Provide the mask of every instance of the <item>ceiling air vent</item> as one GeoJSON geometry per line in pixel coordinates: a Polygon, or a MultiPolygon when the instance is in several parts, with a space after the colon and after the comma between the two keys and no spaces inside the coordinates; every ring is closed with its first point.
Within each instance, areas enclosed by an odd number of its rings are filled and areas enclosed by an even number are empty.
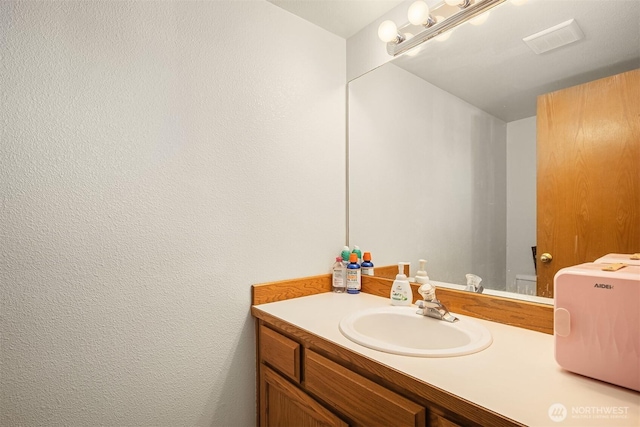
{"type": "Polygon", "coordinates": [[[582,39],[584,35],[574,18],[527,37],[523,38],[523,40],[537,55],[560,47],[582,39]]]}

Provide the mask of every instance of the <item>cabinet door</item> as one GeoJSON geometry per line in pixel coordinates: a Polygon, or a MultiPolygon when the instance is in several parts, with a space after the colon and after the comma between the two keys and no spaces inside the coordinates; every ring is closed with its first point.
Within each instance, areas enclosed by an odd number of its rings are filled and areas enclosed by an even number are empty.
{"type": "Polygon", "coordinates": [[[309,427],[331,426],[340,427],[347,427],[347,424],[288,381],[263,364],[260,368],[260,425],[266,427],[298,427],[302,426],[309,427]]]}
{"type": "Polygon", "coordinates": [[[428,426],[431,427],[462,427],[458,424],[454,423],[454,422],[447,419],[432,412],[431,411],[429,415],[428,426]]]}

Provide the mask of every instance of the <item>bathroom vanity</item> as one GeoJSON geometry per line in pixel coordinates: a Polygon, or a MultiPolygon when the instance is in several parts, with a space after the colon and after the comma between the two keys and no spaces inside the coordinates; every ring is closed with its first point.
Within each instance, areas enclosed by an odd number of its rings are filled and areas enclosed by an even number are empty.
{"type": "MultiPolygon", "coordinates": [[[[390,305],[388,299],[363,292],[357,295],[312,291],[330,284],[329,278],[317,277],[280,283],[273,289],[275,302],[264,303],[255,286],[252,313],[256,320],[258,395],[258,424],[264,426],[292,425],[367,426],[470,426],[556,425],[552,417],[565,417],[560,425],[590,426],[640,425],[640,393],[563,371],[554,361],[552,335],[480,319],[472,319],[487,327],[493,336],[493,344],[480,352],[463,356],[437,358],[402,356],[363,347],[347,339],[338,328],[340,320],[353,312],[390,305]],[[287,299],[294,290],[307,296],[287,299]]],[[[416,340],[429,339],[418,330],[414,332],[416,340]]]]}
{"type": "MultiPolygon", "coordinates": [[[[353,352],[333,341],[332,328],[339,334],[336,323],[332,324],[335,315],[347,312],[352,302],[346,299],[358,299],[355,306],[364,307],[383,298],[365,294],[355,295],[325,293],[319,295],[254,307],[254,314],[258,319],[258,353],[260,425],[320,425],[339,426],[354,425],[371,426],[375,425],[398,426],[518,425],[503,417],[485,410],[470,402],[461,400],[447,392],[426,384],[372,358],[353,352]],[[320,328],[328,333],[312,333],[288,316],[285,311],[301,312],[316,311],[309,319],[314,318],[320,328]]],[[[420,339],[418,330],[415,339],[420,339]]]]}

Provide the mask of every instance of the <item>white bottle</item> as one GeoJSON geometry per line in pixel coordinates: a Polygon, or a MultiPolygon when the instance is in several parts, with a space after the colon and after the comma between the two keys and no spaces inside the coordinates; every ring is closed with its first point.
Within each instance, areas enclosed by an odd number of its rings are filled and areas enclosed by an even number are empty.
{"type": "Polygon", "coordinates": [[[344,246],[342,252],[341,252],[343,271],[343,284],[344,282],[346,288],[347,278],[347,268],[346,268],[349,263],[350,254],[351,252],[348,246],[344,246]]]}
{"type": "Polygon", "coordinates": [[[405,263],[398,263],[398,273],[393,283],[390,294],[391,304],[397,306],[407,306],[411,305],[413,301],[413,297],[411,287],[406,275],[404,273],[404,267],[405,263]]]}
{"type": "Polygon", "coordinates": [[[337,256],[332,268],[332,291],[336,293],[343,293],[346,291],[345,274],[344,268],[342,262],[342,256],[337,256]]]}

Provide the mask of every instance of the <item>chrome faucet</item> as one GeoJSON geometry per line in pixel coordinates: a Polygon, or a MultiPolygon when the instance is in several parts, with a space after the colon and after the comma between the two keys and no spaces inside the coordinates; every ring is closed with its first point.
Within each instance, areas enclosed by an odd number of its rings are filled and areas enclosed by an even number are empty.
{"type": "Polygon", "coordinates": [[[484,289],[482,285],[480,285],[481,280],[483,279],[474,274],[466,274],[467,284],[465,291],[468,291],[476,293],[482,293],[484,289]]]}
{"type": "Polygon", "coordinates": [[[415,313],[422,315],[453,323],[459,320],[459,319],[451,314],[448,310],[435,296],[435,288],[430,283],[421,285],[418,291],[424,300],[418,300],[417,303],[419,310],[415,313]]]}

